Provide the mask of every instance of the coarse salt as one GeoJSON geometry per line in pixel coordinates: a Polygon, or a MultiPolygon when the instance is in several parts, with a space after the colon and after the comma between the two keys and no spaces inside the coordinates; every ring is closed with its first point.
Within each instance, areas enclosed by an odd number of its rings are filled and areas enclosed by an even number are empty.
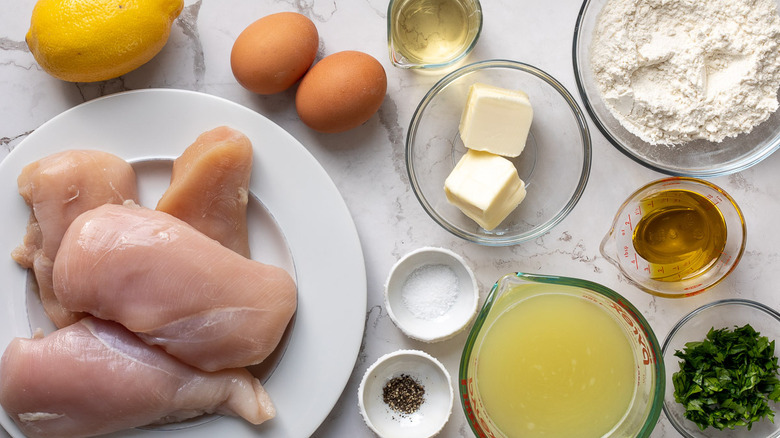
{"type": "Polygon", "coordinates": [[[431,320],[438,318],[446,314],[453,306],[458,298],[459,290],[459,279],[456,273],[450,266],[442,264],[427,264],[414,270],[405,281],[402,287],[402,301],[411,314],[420,319],[431,320]]]}

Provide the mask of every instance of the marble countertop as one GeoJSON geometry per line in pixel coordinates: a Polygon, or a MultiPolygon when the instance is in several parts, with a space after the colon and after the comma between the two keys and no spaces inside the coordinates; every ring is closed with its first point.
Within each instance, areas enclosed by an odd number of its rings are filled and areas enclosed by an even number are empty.
{"type": "MultiPolygon", "coordinates": [[[[221,96],[255,110],[287,130],[312,153],[337,185],[354,219],[363,249],[367,276],[367,302],[364,338],[351,376],[337,404],[313,436],[318,437],[371,436],[357,409],[357,389],[364,371],[381,355],[402,348],[422,349],[442,361],[453,376],[457,376],[458,364],[466,333],[441,343],[425,344],[406,338],[393,324],[382,304],[383,284],[392,265],[405,253],[423,246],[446,247],[463,256],[475,271],[483,300],[491,285],[504,274],[516,271],[577,277],[601,283],[623,294],[641,310],[662,342],[675,322],[696,307],[715,300],[736,297],[754,299],[776,309],[780,308],[777,285],[780,280],[780,234],[775,229],[780,212],[780,189],[777,183],[780,154],[775,154],[746,171],[710,180],[730,193],[743,209],[748,228],[747,248],[737,271],[706,294],[678,300],[652,297],[629,284],[598,252],[600,240],[609,229],[615,210],[634,189],[665,175],[646,169],[620,153],[590,124],[593,143],[592,173],[583,196],[570,215],[548,233],[532,241],[511,247],[486,247],[460,240],[443,230],[427,216],[412,192],[404,164],[404,147],[407,125],[419,101],[440,76],[393,68],[388,58],[386,42],[386,0],[220,0],[186,0],[183,12],[175,22],[168,44],[153,61],[122,77],[97,84],[69,83],[52,78],[38,67],[24,41],[34,0],[0,0],[0,159],[6,156],[40,125],[65,110],[96,97],[128,90],[150,88],[180,88],[221,96]],[[359,50],[372,55],[382,63],[388,76],[388,93],[378,113],[362,126],[343,134],[318,134],[299,121],[294,106],[294,89],[272,96],[257,96],[241,88],[230,71],[229,56],[233,40],[249,23],[269,13],[294,10],[312,18],[321,36],[318,58],[343,50],[359,50]]],[[[581,0],[483,0],[484,26],[480,40],[467,61],[501,58],[521,61],[537,66],[557,78],[578,100],[571,57],[573,31],[581,0]]],[[[457,399],[451,417],[441,437],[472,437],[457,399]]],[[[678,436],[663,415],[652,436],[657,438],[678,436]]]]}

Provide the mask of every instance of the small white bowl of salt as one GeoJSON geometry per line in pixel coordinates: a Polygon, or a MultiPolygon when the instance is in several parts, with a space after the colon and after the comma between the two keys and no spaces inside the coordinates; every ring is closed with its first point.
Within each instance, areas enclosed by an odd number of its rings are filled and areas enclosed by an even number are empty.
{"type": "Polygon", "coordinates": [[[385,286],[384,304],[392,321],[402,332],[411,338],[426,342],[436,342],[448,339],[459,333],[471,323],[477,312],[479,293],[475,276],[462,257],[448,249],[432,247],[425,247],[410,252],[396,262],[389,273],[385,286]]]}

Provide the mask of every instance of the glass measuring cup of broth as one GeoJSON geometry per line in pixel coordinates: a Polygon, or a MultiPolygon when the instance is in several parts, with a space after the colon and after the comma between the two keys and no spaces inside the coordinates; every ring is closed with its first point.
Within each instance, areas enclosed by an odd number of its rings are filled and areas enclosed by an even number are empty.
{"type": "Polygon", "coordinates": [[[742,212],[732,197],[719,187],[707,181],[686,177],[671,177],[652,182],[635,191],[618,210],[610,230],[601,242],[600,253],[621,271],[627,279],[644,291],[661,297],[686,297],[700,293],[714,286],[735,269],[744,252],[746,241],[746,226],[742,212]]]}
{"type": "Polygon", "coordinates": [[[538,437],[601,438],[649,437],[660,415],[665,387],[665,371],[659,344],[650,326],[637,309],[619,294],[599,284],[572,278],[515,273],[504,276],[493,286],[469,334],[462,354],[459,371],[459,390],[462,407],[470,426],[476,437],[533,438],[538,437]]]}
{"type": "Polygon", "coordinates": [[[391,0],[388,6],[387,19],[387,33],[389,54],[393,65],[400,68],[421,69],[436,69],[441,70],[457,66],[475,46],[482,28],[482,10],[479,0],[391,0]]]}

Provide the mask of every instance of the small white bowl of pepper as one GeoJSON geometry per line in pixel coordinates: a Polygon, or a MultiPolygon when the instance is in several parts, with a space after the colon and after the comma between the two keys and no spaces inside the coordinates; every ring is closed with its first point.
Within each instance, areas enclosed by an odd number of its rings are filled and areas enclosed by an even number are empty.
{"type": "Polygon", "coordinates": [[[450,375],[441,362],[425,352],[417,350],[398,350],[381,357],[369,367],[364,375],[358,390],[358,404],[366,425],[380,437],[426,438],[434,436],[440,432],[450,418],[454,397],[450,375]]]}

